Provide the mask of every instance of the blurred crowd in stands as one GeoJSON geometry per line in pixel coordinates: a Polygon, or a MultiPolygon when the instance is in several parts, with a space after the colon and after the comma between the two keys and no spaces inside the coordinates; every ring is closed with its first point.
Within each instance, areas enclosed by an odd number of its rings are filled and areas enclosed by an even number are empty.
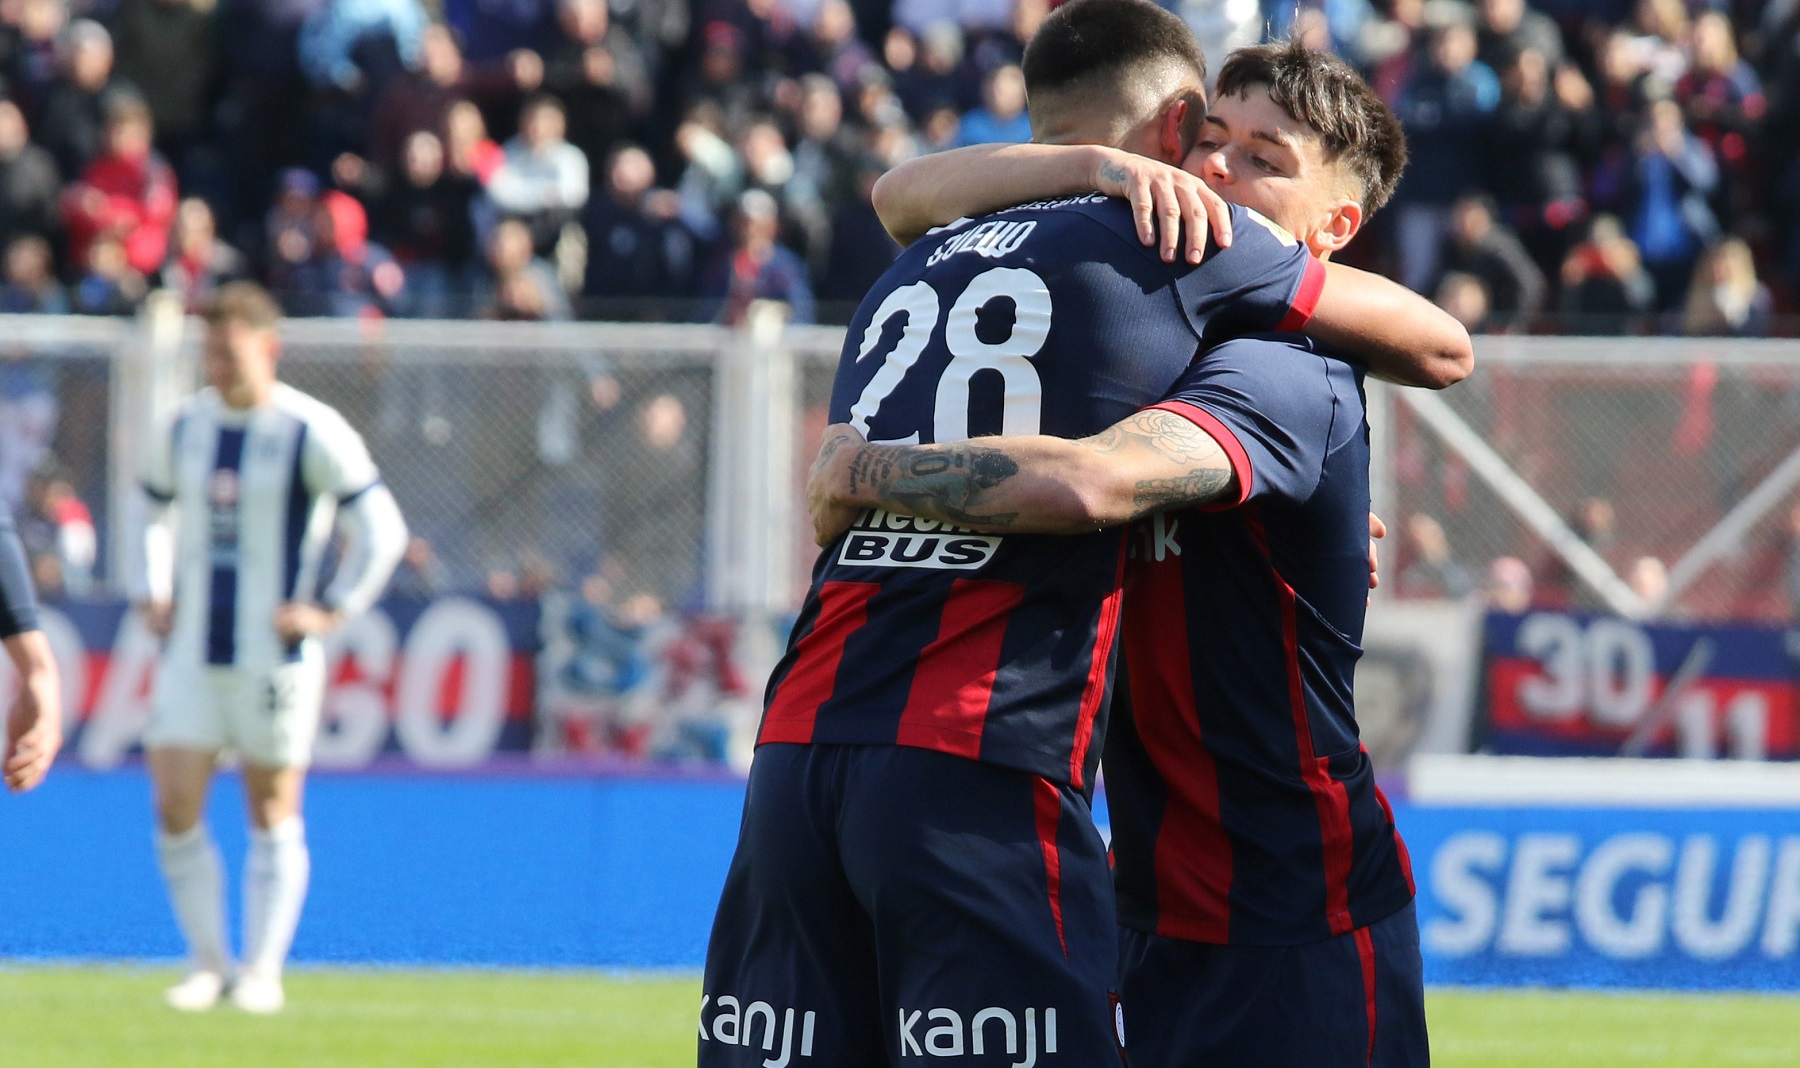
{"type": "MultiPolygon", "coordinates": [[[[896,254],[868,202],[874,178],[903,158],[949,146],[1029,137],[1019,57],[1050,0],[272,0],[0,0],[0,310],[124,314],[158,285],[196,305],[224,280],[251,275],[270,283],[294,315],[735,320],[755,298],[788,300],[798,321],[842,319],[896,254]]],[[[1795,306],[1800,267],[1800,2],[1773,0],[1164,0],[1197,30],[1216,68],[1229,49],[1287,31],[1355,62],[1404,117],[1414,162],[1392,208],[1376,218],[1357,261],[1390,270],[1479,329],[1758,335],[1795,306]]]]}

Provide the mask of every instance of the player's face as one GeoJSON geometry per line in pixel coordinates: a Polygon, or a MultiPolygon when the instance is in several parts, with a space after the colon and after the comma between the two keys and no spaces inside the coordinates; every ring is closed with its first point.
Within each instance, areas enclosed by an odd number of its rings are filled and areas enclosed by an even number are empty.
{"type": "Polygon", "coordinates": [[[234,407],[250,407],[262,403],[273,388],[279,343],[275,332],[230,319],[208,326],[203,361],[206,380],[234,407]]]}
{"type": "Polygon", "coordinates": [[[1263,91],[1253,89],[1242,95],[1223,95],[1214,101],[1184,168],[1202,179],[1226,201],[1253,209],[1293,233],[1320,254],[1321,232],[1329,228],[1342,202],[1341,183],[1333,165],[1326,160],[1323,145],[1310,128],[1292,118],[1263,91]]]}

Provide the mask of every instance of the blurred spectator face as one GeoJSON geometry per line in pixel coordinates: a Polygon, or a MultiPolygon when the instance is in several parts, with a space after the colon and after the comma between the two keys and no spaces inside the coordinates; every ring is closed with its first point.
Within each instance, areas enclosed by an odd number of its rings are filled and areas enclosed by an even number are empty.
{"type": "Polygon", "coordinates": [[[1502,557],[1493,561],[1490,567],[1485,593],[1491,607],[1502,612],[1520,614],[1529,609],[1532,598],[1533,582],[1529,568],[1523,561],[1515,557],[1502,557]]]}
{"type": "Polygon", "coordinates": [[[830,79],[820,75],[809,75],[803,82],[803,95],[801,113],[802,132],[805,137],[817,141],[827,140],[836,134],[842,123],[843,111],[843,102],[836,86],[830,79]]]}
{"type": "Polygon", "coordinates": [[[934,149],[947,146],[953,142],[960,126],[960,118],[954,109],[949,107],[941,107],[927,115],[922,127],[922,132],[927,145],[934,149]]]}
{"type": "Polygon", "coordinates": [[[1330,52],[1332,48],[1330,26],[1323,11],[1314,7],[1300,7],[1295,14],[1290,34],[1310,51],[1330,52]]]}
{"type": "Polygon", "coordinates": [[[521,119],[521,131],[527,143],[534,149],[540,149],[562,142],[566,133],[566,118],[560,106],[549,100],[540,100],[528,105],[521,119]]]}
{"type": "Polygon", "coordinates": [[[1668,575],[1666,566],[1657,557],[1646,555],[1638,558],[1633,562],[1628,580],[1628,584],[1639,597],[1650,602],[1660,601],[1668,589],[1668,575]]]}
{"type": "Polygon", "coordinates": [[[1518,53],[1503,75],[1503,87],[1511,96],[1530,102],[1542,100],[1546,96],[1549,86],[1549,74],[1546,60],[1542,53],[1534,49],[1524,49],[1518,53]]]}
{"type": "Polygon", "coordinates": [[[742,35],[736,28],[724,22],[715,22],[708,25],[703,32],[703,48],[700,66],[700,72],[705,83],[717,87],[729,86],[741,80],[744,64],[742,35]]]}
{"type": "Polygon", "coordinates": [[[124,278],[128,268],[128,262],[123,243],[115,236],[108,234],[96,239],[90,247],[88,257],[88,272],[103,279],[116,280],[124,278]]]}
{"type": "Polygon", "coordinates": [[[608,175],[609,189],[616,200],[624,204],[635,204],[654,185],[656,176],[654,164],[647,152],[637,146],[628,146],[615,153],[608,175]]]}
{"type": "Polygon", "coordinates": [[[1707,282],[1714,287],[1733,289],[1754,289],[1757,283],[1754,259],[1749,245],[1742,238],[1732,237],[1724,240],[1715,246],[1706,256],[1707,282]]]}
{"type": "Polygon", "coordinates": [[[856,30],[855,16],[849,4],[842,0],[827,0],[820,7],[813,23],[813,37],[818,43],[829,48],[841,45],[852,37],[856,30]]]}
{"type": "Polygon", "coordinates": [[[1496,34],[1508,34],[1517,28],[1522,21],[1526,9],[1524,0],[1481,0],[1479,7],[1479,14],[1483,26],[1496,34]]]}
{"type": "Polygon", "coordinates": [[[144,112],[117,117],[108,123],[106,137],[109,154],[128,160],[140,160],[148,156],[152,143],[152,133],[148,113],[144,112]]]}
{"type": "Polygon", "coordinates": [[[887,67],[896,72],[902,72],[910,69],[918,59],[918,43],[909,30],[899,25],[890,30],[883,43],[883,57],[887,67]]]}
{"type": "Polygon", "coordinates": [[[68,70],[70,79],[76,87],[88,92],[96,92],[105,86],[110,76],[113,62],[113,48],[110,36],[98,23],[83,19],[70,25],[68,32],[68,70]]]}
{"type": "Polygon", "coordinates": [[[0,100],[0,156],[11,157],[16,155],[28,144],[28,130],[23,114],[17,105],[9,100],[0,100]]]}
{"type": "Polygon", "coordinates": [[[407,139],[404,152],[404,168],[408,183],[416,188],[424,189],[433,186],[443,174],[444,164],[444,150],[442,144],[435,135],[427,131],[418,131],[407,139]]]}
{"type": "Polygon", "coordinates": [[[1492,210],[1487,202],[1481,197],[1470,196],[1458,200],[1453,208],[1452,231],[1456,240],[1465,245],[1477,244],[1491,233],[1494,225],[1492,210]]]}
{"type": "Polygon", "coordinates": [[[1651,105],[1647,127],[1651,149],[1672,157],[1683,151],[1687,138],[1685,120],[1679,105],[1670,99],[1657,100],[1651,105]]]}
{"type": "Polygon", "coordinates": [[[50,280],[52,261],[50,246],[39,236],[26,236],[14,240],[7,248],[5,263],[6,279],[9,284],[35,292],[50,280]]]}
{"type": "Polygon", "coordinates": [[[1461,272],[1453,272],[1446,275],[1440,285],[1434,301],[1469,331],[1478,331],[1485,325],[1491,311],[1491,300],[1486,287],[1479,278],[1461,272]]]}
{"type": "Polygon", "coordinates": [[[738,247],[746,249],[765,249],[774,244],[779,232],[779,216],[778,207],[773,197],[760,190],[749,190],[740,197],[734,219],[734,231],[738,247]]]}
{"type": "Polygon", "coordinates": [[[62,0],[25,0],[19,15],[19,30],[30,41],[45,42],[55,39],[62,31],[67,22],[67,8],[62,0]]]}
{"type": "Polygon", "coordinates": [[[1614,530],[1615,513],[1610,501],[1604,498],[1589,498],[1582,503],[1577,514],[1577,532],[1592,545],[1599,545],[1610,540],[1614,530]]]}
{"type": "Polygon", "coordinates": [[[780,129],[772,123],[762,122],[750,127],[745,133],[740,149],[747,172],[758,182],[773,185],[782,185],[793,175],[794,163],[780,129]]]}
{"type": "Polygon", "coordinates": [[[686,423],[685,409],[681,402],[671,394],[657,394],[645,402],[639,410],[639,430],[643,441],[650,448],[657,451],[667,451],[679,443],[685,431],[686,423]]]}
{"type": "Polygon", "coordinates": [[[558,8],[558,21],[568,38],[587,45],[597,44],[607,35],[610,15],[606,0],[562,0],[558,8]]]}
{"type": "Polygon", "coordinates": [[[1049,12],[1051,4],[1046,0],[1018,0],[1013,9],[1012,22],[1012,30],[1015,40],[1021,43],[1027,42],[1034,36],[1049,12]]]}
{"type": "Polygon", "coordinates": [[[322,256],[337,251],[337,219],[328,206],[321,202],[315,206],[313,218],[314,251],[322,256]]]}
{"type": "Polygon", "coordinates": [[[1024,80],[1019,66],[1008,64],[998,68],[990,74],[984,86],[983,97],[987,108],[995,117],[1003,120],[1012,118],[1023,112],[1026,106],[1026,94],[1024,80]]]}
{"type": "Polygon", "coordinates": [[[962,61],[964,44],[962,32],[954,22],[939,21],[931,24],[925,29],[921,42],[921,53],[922,65],[932,74],[941,76],[953,73],[962,61]]]}
{"type": "Polygon", "coordinates": [[[182,201],[178,209],[176,231],[176,242],[179,253],[199,259],[209,250],[215,237],[216,225],[212,211],[205,201],[198,198],[189,198],[182,201]]]}
{"type": "Polygon", "coordinates": [[[1477,38],[1472,28],[1461,24],[1451,24],[1440,29],[1433,38],[1431,49],[1433,62],[1441,71],[1455,76],[1467,70],[1477,56],[1477,38]]]}
{"type": "Polygon", "coordinates": [[[487,137],[485,123],[478,109],[472,102],[460,100],[450,108],[446,119],[450,142],[450,158],[462,172],[472,172],[476,149],[487,137]]]}
{"type": "Polygon", "coordinates": [[[1438,521],[1428,514],[1418,513],[1408,518],[1406,529],[1409,547],[1421,558],[1432,563],[1441,563],[1448,560],[1451,554],[1447,537],[1438,521]]]}
{"type": "Polygon", "coordinates": [[[1737,65],[1738,55],[1730,21],[1723,13],[1709,11],[1701,15],[1694,24],[1692,33],[1694,65],[1702,71],[1719,74],[1729,73],[1737,65]]]}
{"type": "Polygon", "coordinates": [[[503,567],[496,567],[489,570],[485,582],[486,593],[493,600],[510,600],[516,597],[519,591],[518,579],[511,570],[503,567]]]}
{"type": "Polygon", "coordinates": [[[531,263],[533,256],[533,245],[530,230],[524,223],[516,219],[506,219],[497,225],[489,239],[489,262],[496,276],[507,277],[520,273],[531,263]]]}
{"type": "Polygon", "coordinates": [[[429,80],[438,86],[445,87],[453,86],[461,79],[463,71],[463,59],[461,51],[451,30],[442,24],[432,24],[427,27],[420,39],[422,69],[429,80]]]}
{"type": "Polygon", "coordinates": [[[1688,14],[1684,0],[1640,0],[1636,10],[1636,19],[1639,26],[1646,34],[1658,37],[1671,44],[1684,44],[1688,28],[1688,14]]]}
{"type": "Polygon", "coordinates": [[[1601,51],[1601,73],[1607,83],[1622,87],[1631,85],[1646,69],[1643,53],[1629,33],[1619,30],[1608,35],[1601,51]]]}

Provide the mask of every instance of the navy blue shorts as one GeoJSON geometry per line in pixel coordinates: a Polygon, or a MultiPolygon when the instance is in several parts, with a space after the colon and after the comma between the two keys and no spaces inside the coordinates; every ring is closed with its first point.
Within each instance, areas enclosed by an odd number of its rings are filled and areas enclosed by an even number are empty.
{"type": "Polygon", "coordinates": [[[1299,1066],[1310,1068],[1410,1068],[1429,1064],[1419,938],[1414,905],[1373,924],[1325,941],[1299,945],[1214,945],[1169,938],[1121,927],[1122,999],[1126,1051],[1131,1068],[1191,1068],[1196,1065],[1248,1068],[1299,1066]]]}
{"type": "Polygon", "coordinates": [[[714,924],[707,956],[699,1031],[700,1068],[868,1068],[926,1058],[933,1064],[1119,1066],[1113,992],[1117,974],[1117,929],[1105,850],[1082,793],[1022,772],[917,748],[772,744],[759,748],[750,776],[740,838],[714,924]]]}

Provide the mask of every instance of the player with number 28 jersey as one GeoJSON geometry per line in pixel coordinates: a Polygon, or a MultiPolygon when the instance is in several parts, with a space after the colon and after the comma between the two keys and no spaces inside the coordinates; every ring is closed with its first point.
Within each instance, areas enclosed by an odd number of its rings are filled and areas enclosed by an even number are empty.
{"type": "MultiPolygon", "coordinates": [[[[700,1065],[899,1063],[912,1056],[972,1056],[975,1064],[1055,1054],[1067,1064],[1119,1063],[1108,991],[1115,989],[1116,940],[1106,855],[1088,810],[1112,676],[1125,542],[1121,528],[1075,537],[995,535],[873,511],[824,551],[786,653],[771,677],[739,842],[709,947],[701,1024],[700,1065]]],[[[1324,282],[1322,268],[1293,238],[1253,213],[1233,208],[1235,243],[1194,265],[1165,263],[1139,243],[1127,204],[1085,195],[1021,206],[942,230],[910,247],[865,299],[848,333],[831,404],[833,422],[850,422],[874,441],[943,442],[996,433],[1088,436],[1164,396],[1202,346],[1244,333],[1303,326],[1324,282]]]]}
{"type": "MultiPolygon", "coordinates": [[[[1130,214],[1121,203],[1092,196],[1012,209],[916,243],[873,291],[853,322],[831,402],[831,421],[850,423],[872,441],[947,442],[994,433],[1087,437],[1162,396],[1202,345],[1262,329],[1296,329],[1305,322],[1323,279],[1322,266],[1289,236],[1244,208],[1235,208],[1237,243],[1192,267],[1165,264],[1137,242],[1130,214]]],[[[1123,534],[1118,528],[1077,537],[983,535],[878,511],[867,515],[822,557],[791,648],[777,669],[759,742],[901,744],[1003,765],[1086,790],[1092,783],[1116,627],[1123,534]]]]}

